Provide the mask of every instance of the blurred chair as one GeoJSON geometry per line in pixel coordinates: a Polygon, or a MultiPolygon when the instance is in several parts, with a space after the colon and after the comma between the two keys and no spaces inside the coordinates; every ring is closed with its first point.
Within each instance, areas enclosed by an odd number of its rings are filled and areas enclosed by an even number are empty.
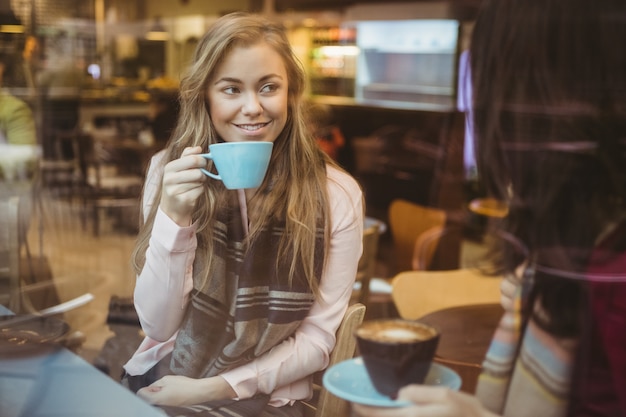
{"type": "Polygon", "coordinates": [[[386,231],[386,225],[381,221],[367,216],[364,221],[363,240],[363,252],[358,265],[357,274],[354,287],[353,298],[367,307],[371,288],[373,280],[379,280],[379,278],[374,278],[376,267],[380,235],[386,231]]]}
{"type": "Polygon", "coordinates": [[[19,223],[18,215],[19,197],[11,197],[9,198],[0,200],[0,304],[6,307],[13,312],[20,312],[21,306],[20,258],[19,223]]]}
{"type": "Polygon", "coordinates": [[[435,226],[418,235],[414,242],[413,251],[413,255],[411,261],[413,270],[449,270],[461,268],[461,248],[464,237],[464,226],[460,224],[447,224],[444,226],[435,226]]]}
{"type": "MultiPolygon", "coordinates": [[[[363,304],[357,303],[349,306],[336,333],[336,343],[334,348],[330,355],[329,365],[327,369],[336,364],[354,357],[356,350],[356,340],[354,336],[355,329],[363,322],[366,308],[363,304]]],[[[315,374],[313,383],[314,393],[313,399],[308,401],[302,401],[304,408],[304,417],[341,417],[349,415],[349,404],[348,402],[333,395],[324,388],[321,382],[324,370],[315,374]]]]}
{"type": "Polygon", "coordinates": [[[414,264],[413,260],[415,253],[415,248],[416,240],[427,231],[433,238],[429,241],[435,245],[438,241],[437,234],[445,227],[447,215],[445,211],[439,209],[423,206],[415,203],[400,199],[395,199],[390,204],[388,216],[393,242],[395,258],[395,267],[396,273],[413,269],[417,266],[421,269],[429,269],[436,248],[433,246],[432,252],[422,258],[420,264],[414,264]]]}
{"type": "Polygon", "coordinates": [[[101,212],[106,209],[108,213],[116,209],[120,222],[123,216],[123,209],[132,210],[132,217],[139,214],[139,203],[144,180],[143,171],[143,159],[133,148],[121,146],[115,142],[115,138],[96,140],[92,135],[86,134],[81,136],[81,169],[84,189],[83,198],[84,206],[83,225],[86,229],[87,217],[91,218],[94,236],[99,236],[101,229],[101,212]]]}
{"type": "Polygon", "coordinates": [[[39,173],[42,186],[51,192],[55,196],[67,197],[71,199],[77,195],[80,184],[79,135],[78,130],[56,130],[50,133],[47,139],[51,142],[44,146],[45,151],[39,163],[39,173]]]}
{"type": "Polygon", "coordinates": [[[431,312],[444,308],[472,304],[488,304],[500,302],[500,288],[501,278],[488,276],[475,269],[458,269],[456,270],[428,271],[407,271],[397,274],[392,281],[392,295],[393,301],[401,317],[407,319],[417,319],[431,312]]]}
{"type": "Polygon", "coordinates": [[[363,236],[363,253],[360,259],[356,278],[353,289],[352,302],[359,302],[363,304],[367,307],[368,314],[371,318],[380,317],[388,317],[395,316],[391,294],[391,285],[389,279],[375,276],[378,259],[378,252],[380,237],[386,232],[387,228],[385,223],[374,218],[366,217],[365,220],[363,236]]]}

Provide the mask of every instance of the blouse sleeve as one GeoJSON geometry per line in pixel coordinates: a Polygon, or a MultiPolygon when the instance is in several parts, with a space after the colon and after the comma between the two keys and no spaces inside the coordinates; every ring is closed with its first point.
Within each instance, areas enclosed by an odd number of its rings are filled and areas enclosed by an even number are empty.
{"type": "Polygon", "coordinates": [[[325,268],[319,285],[320,295],[315,301],[308,315],[303,321],[294,336],[275,347],[264,355],[245,365],[226,372],[221,375],[233,388],[240,399],[248,398],[258,393],[273,393],[276,389],[306,378],[314,372],[324,369],[328,364],[330,354],[335,344],[335,334],[345,313],[351,296],[359,260],[362,250],[363,216],[362,194],[359,186],[351,177],[329,167],[329,195],[331,203],[331,239],[325,268]]]}
{"type": "MultiPolygon", "coordinates": [[[[146,336],[156,341],[166,341],[179,329],[193,285],[192,269],[197,243],[195,226],[180,227],[163,212],[158,209],[155,219],[144,266],[137,279],[134,294],[134,302],[142,328],[146,336]]],[[[153,157],[148,171],[142,206],[144,218],[148,216],[163,175],[161,160],[163,153],[159,153],[153,157]]]]}

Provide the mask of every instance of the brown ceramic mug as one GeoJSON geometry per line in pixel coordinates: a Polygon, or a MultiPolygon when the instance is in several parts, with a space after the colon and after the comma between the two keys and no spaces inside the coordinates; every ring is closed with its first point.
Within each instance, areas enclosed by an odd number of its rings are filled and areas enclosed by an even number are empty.
{"type": "Polygon", "coordinates": [[[428,373],[436,351],[440,337],[439,331],[434,327],[422,322],[399,319],[381,319],[364,322],[356,331],[356,336],[358,348],[368,374],[373,385],[380,394],[395,398],[400,388],[407,385],[423,383],[428,373]]]}

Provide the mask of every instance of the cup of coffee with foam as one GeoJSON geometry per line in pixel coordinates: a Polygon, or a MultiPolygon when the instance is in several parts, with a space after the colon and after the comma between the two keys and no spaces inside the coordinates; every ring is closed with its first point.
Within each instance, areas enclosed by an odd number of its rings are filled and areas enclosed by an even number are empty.
{"type": "Polygon", "coordinates": [[[399,319],[382,319],[365,321],[356,331],[357,346],[371,381],[376,390],[383,395],[395,398],[400,388],[407,385],[423,383],[428,373],[440,339],[440,334],[437,329],[423,322],[399,319]]]}

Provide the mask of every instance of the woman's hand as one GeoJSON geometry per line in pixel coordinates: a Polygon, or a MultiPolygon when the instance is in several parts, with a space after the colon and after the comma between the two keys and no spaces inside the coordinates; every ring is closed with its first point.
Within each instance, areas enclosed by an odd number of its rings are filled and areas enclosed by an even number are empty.
{"type": "Polygon", "coordinates": [[[204,191],[203,185],[206,180],[206,176],[201,172],[199,168],[205,168],[207,163],[206,159],[198,155],[202,152],[201,146],[185,148],[180,158],[169,162],[164,168],[162,192],[160,203],[160,209],[182,228],[190,225],[192,221],[192,213],[198,198],[204,191]]]}
{"type": "Polygon", "coordinates": [[[188,406],[198,404],[209,401],[235,398],[236,394],[230,385],[220,376],[208,378],[197,379],[176,375],[167,375],[148,386],[138,390],[137,395],[149,403],[157,405],[178,406],[188,406]]]}
{"type": "Polygon", "coordinates": [[[496,417],[496,415],[484,409],[476,397],[465,393],[450,390],[446,388],[418,385],[410,385],[400,390],[398,399],[412,402],[414,404],[408,407],[390,408],[382,408],[372,407],[354,404],[352,409],[355,416],[364,417],[496,417]]]}

